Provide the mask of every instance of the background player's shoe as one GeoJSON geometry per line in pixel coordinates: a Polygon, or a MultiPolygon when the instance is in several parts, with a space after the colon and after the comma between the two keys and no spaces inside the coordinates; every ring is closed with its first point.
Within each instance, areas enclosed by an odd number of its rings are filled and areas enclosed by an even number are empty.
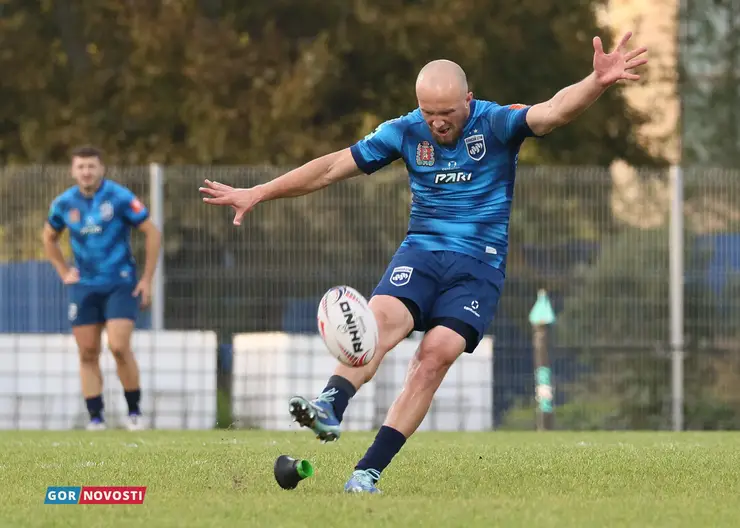
{"type": "Polygon", "coordinates": [[[130,431],[140,431],[145,429],[145,425],[141,414],[129,414],[126,420],[125,425],[126,429],[130,431]]]}
{"type": "Polygon", "coordinates": [[[295,396],[290,399],[289,406],[289,411],[292,416],[294,421],[298,423],[303,427],[308,427],[316,434],[318,438],[324,442],[328,442],[336,440],[340,437],[340,423],[335,414],[332,403],[337,389],[332,389],[323,393],[317,398],[311,401],[299,396],[295,396]]]}
{"type": "Polygon", "coordinates": [[[349,493],[381,493],[375,484],[380,477],[380,473],[376,470],[372,469],[366,470],[355,470],[351,477],[345,485],[344,490],[349,493]]]}
{"type": "Polygon", "coordinates": [[[86,431],[99,431],[106,430],[106,424],[102,419],[98,418],[92,418],[86,427],[86,431]]]}

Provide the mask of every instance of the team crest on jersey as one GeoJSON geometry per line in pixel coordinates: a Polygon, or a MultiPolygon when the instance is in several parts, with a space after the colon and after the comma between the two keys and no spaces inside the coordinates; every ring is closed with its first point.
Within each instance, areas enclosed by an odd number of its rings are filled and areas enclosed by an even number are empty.
{"type": "Polygon", "coordinates": [[[478,134],[465,138],[465,143],[467,151],[469,155],[472,159],[476,161],[480,161],[486,153],[486,148],[484,136],[482,134],[478,134]]]}
{"type": "Polygon", "coordinates": [[[416,154],[416,164],[419,166],[433,166],[435,162],[434,151],[434,147],[427,141],[425,140],[417,145],[416,154]]]}
{"type": "Polygon", "coordinates": [[[113,218],[114,210],[112,205],[110,201],[106,201],[101,204],[100,209],[101,219],[104,221],[109,221],[113,218]]]}
{"type": "Polygon", "coordinates": [[[72,208],[68,213],[68,219],[70,224],[76,224],[80,222],[80,212],[78,209],[72,208]]]}

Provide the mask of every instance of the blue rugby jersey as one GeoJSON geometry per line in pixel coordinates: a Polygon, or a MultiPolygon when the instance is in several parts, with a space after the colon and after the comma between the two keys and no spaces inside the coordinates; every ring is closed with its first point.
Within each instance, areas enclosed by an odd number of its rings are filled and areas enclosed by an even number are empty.
{"type": "Polygon", "coordinates": [[[447,146],[437,144],[419,109],[381,124],[375,131],[353,145],[351,151],[356,164],[365,174],[370,174],[398,159],[404,159],[409,175],[412,203],[407,235],[401,246],[433,251],[443,250],[460,252],[475,257],[492,266],[505,271],[511,208],[519,149],[525,138],[534,136],[525,119],[530,106],[518,105],[502,106],[490,101],[472,100],[470,114],[457,145],[447,146]]]}
{"type": "Polygon", "coordinates": [[[148,210],[129,189],[105,178],[94,196],[85,197],[77,186],[67,189],[52,202],[47,221],[56,232],[69,228],[72,251],[76,267],[80,274],[80,284],[99,286],[105,286],[134,281],[136,277],[136,267],[130,244],[130,231],[132,227],[137,227],[149,217],[148,210]]]}

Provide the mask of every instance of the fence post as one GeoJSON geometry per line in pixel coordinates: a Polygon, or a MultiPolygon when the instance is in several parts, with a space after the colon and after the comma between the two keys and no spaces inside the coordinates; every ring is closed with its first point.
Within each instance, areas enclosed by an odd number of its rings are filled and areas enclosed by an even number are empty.
{"type": "MultiPolygon", "coordinates": [[[[150,210],[152,222],[160,231],[164,238],[164,175],[162,166],[156,163],[150,163],[150,210]]],[[[165,289],[164,284],[165,278],[163,257],[164,251],[163,246],[158,256],[157,265],[154,278],[152,297],[152,304],[151,308],[152,312],[151,325],[153,330],[164,330],[164,324],[165,289]]]]}
{"type": "Polygon", "coordinates": [[[683,175],[681,166],[673,166],[670,170],[670,187],[671,191],[669,241],[669,291],[670,313],[670,337],[672,372],[671,381],[672,403],[672,427],[674,431],[683,431],[684,377],[684,330],[683,326],[684,310],[684,244],[683,221],[683,175]]]}
{"type": "Polygon", "coordinates": [[[538,297],[529,315],[529,320],[533,328],[533,341],[535,384],[535,398],[537,403],[536,426],[538,431],[554,429],[554,413],[553,404],[554,394],[548,350],[548,328],[555,320],[555,315],[545,290],[541,288],[538,292],[538,297]]]}

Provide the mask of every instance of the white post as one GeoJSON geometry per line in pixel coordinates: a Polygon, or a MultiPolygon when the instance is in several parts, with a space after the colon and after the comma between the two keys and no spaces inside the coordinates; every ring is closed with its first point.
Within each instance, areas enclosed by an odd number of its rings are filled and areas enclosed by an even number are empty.
{"type": "Polygon", "coordinates": [[[670,208],[669,259],[670,338],[672,365],[672,423],[674,431],[683,431],[684,374],[684,330],[683,326],[684,310],[684,248],[683,225],[683,176],[681,167],[673,166],[670,170],[671,203],[670,208]]]}
{"type": "MultiPolygon", "coordinates": [[[[162,166],[155,163],[150,163],[150,203],[151,219],[154,224],[160,231],[164,238],[164,174],[162,166]]],[[[151,322],[152,330],[164,330],[164,319],[165,291],[164,284],[165,278],[163,256],[164,250],[162,249],[158,256],[157,265],[154,280],[152,298],[152,318],[151,322]]]]}

